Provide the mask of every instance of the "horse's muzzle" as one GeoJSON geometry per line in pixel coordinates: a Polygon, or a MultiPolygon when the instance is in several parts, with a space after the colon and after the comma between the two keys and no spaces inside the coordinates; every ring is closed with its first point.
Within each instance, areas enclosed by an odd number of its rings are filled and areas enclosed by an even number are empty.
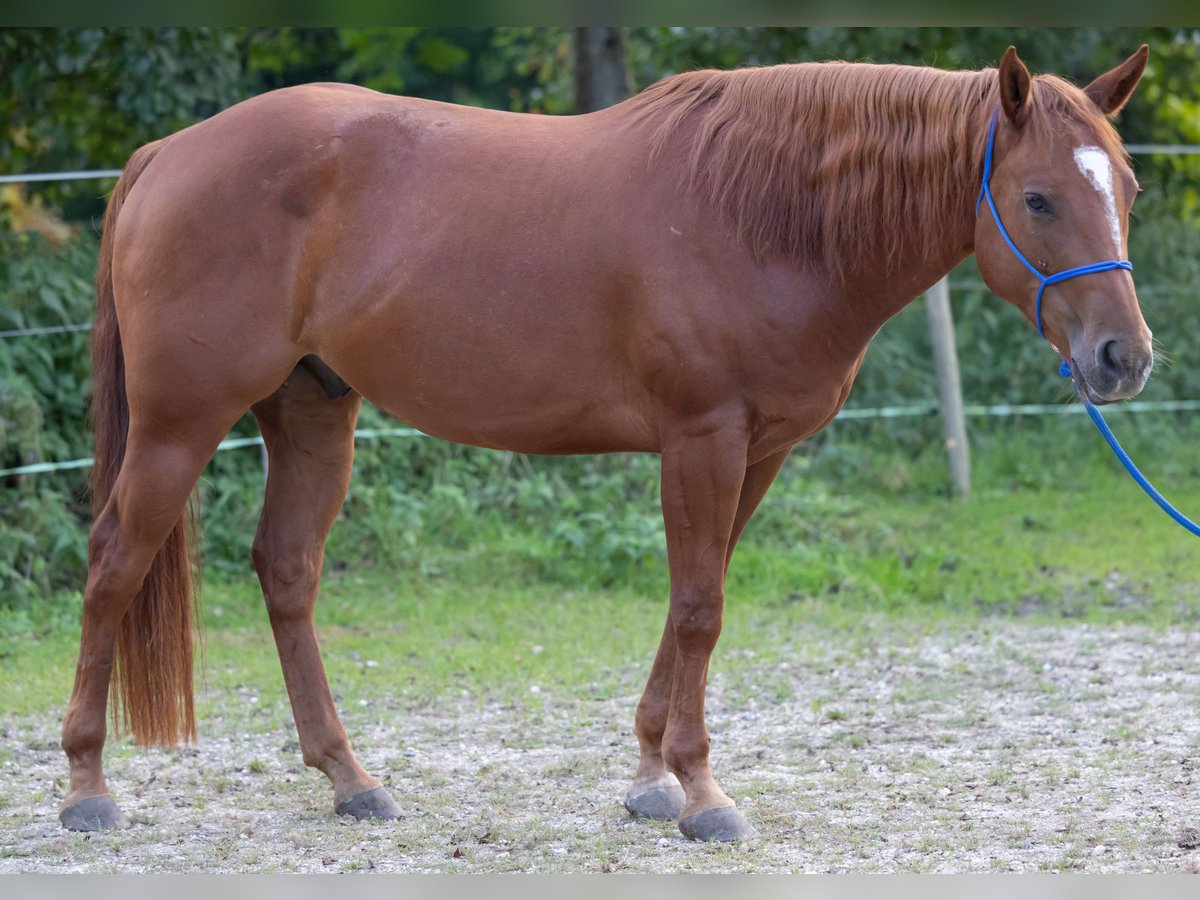
{"type": "Polygon", "coordinates": [[[1079,375],[1089,400],[1098,405],[1135,397],[1146,384],[1153,366],[1152,346],[1148,335],[1135,338],[1113,333],[1098,340],[1090,352],[1076,357],[1074,369],[1079,375]]]}

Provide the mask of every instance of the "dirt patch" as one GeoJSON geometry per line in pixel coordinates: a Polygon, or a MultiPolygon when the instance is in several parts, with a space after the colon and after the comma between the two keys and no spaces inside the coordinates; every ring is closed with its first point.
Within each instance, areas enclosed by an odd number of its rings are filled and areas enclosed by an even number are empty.
{"type": "Polygon", "coordinates": [[[1195,871],[1200,868],[1200,818],[1192,782],[1200,763],[1200,637],[1188,631],[1009,623],[911,638],[891,637],[883,626],[869,637],[821,636],[776,666],[745,659],[714,672],[708,704],[715,772],[761,833],[737,846],[698,845],[681,838],[673,824],[631,821],[619,803],[637,755],[630,723],[643,670],[631,666],[623,697],[560,696],[546,686],[529,704],[479,704],[462,697],[419,708],[343,703],[351,738],[368,768],[384,777],[407,813],[399,823],[361,824],[335,819],[324,777],[303,768],[283,704],[243,691],[214,699],[222,715],[203,719],[200,744],[180,751],[146,751],[117,742],[108,753],[108,781],[135,825],[127,831],[89,836],[63,832],[56,823],[66,765],[57,746],[58,710],[36,721],[3,720],[0,872],[544,871],[761,872],[1195,871]]]}

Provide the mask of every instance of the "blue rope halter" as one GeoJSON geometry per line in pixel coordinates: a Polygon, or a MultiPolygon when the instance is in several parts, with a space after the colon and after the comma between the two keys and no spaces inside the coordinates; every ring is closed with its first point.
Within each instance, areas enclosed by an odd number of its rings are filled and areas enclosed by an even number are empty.
{"type": "MultiPolygon", "coordinates": [[[[1042,310],[1042,302],[1046,287],[1079,276],[1117,269],[1132,271],[1132,263],[1127,260],[1108,260],[1068,269],[1047,276],[1042,274],[1018,249],[1001,221],[990,187],[996,128],[999,112],[998,108],[993,114],[989,126],[981,189],[976,205],[976,216],[985,198],[1002,238],[1015,256],[1040,282],[1035,303],[1035,314],[1039,336],[1045,338],[1042,310]]],[[[1200,526],[1182,514],[1159,493],[1134,464],[1117,440],[1098,409],[1079,389],[1073,381],[1076,392],[1090,418],[1125,469],[1150,498],[1174,520],[1193,535],[1200,536],[1200,526]]],[[[1069,361],[1064,359],[1058,371],[1064,377],[1073,378],[1073,372],[1069,361]]]]}
{"type": "Polygon", "coordinates": [[[976,216],[985,198],[994,220],[1004,241],[1017,258],[1040,282],[1035,304],[1036,321],[1039,336],[1045,338],[1042,310],[1043,295],[1048,286],[1079,276],[1117,269],[1132,271],[1132,263],[1127,260],[1112,260],[1093,263],[1061,271],[1047,276],[1042,274],[1018,249],[1003,225],[997,210],[990,187],[996,128],[999,111],[997,108],[990,120],[981,189],[976,206],[976,216]]]}

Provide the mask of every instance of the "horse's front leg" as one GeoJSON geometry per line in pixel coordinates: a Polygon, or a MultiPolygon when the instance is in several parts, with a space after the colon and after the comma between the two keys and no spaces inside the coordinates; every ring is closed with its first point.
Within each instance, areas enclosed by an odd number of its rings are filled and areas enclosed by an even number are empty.
{"type": "Polygon", "coordinates": [[[661,640],[644,690],[636,711],[635,728],[640,750],[638,768],[624,800],[625,808],[634,816],[675,821],[683,810],[686,800],[684,792],[677,778],[667,767],[662,756],[662,741],[669,715],[672,685],[674,678],[676,644],[674,627],[668,614],[661,640]]]}
{"type": "MultiPolygon", "coordinates": [[[[674,627],[669,615],[644,692],[637,708],[635,724],[640,750],[638,767],[625,799],[625,806],[634,815],[648,818],[673,820],[679,818],[685,804],[685,795],[675,775],[670,772],[663,759],[661,747],[670,709],[671,694],[674,677],[676,644],[674,627]]],[[[727,571],[737,541],[787,458],[790,448],[786,448],[751,465],[745,470],[732,529],[725,556],[725,567],[727,571]]]]}
{"type": "Polygon", "coordinates": [[[704,719],[705,691],[709,661],[721,630],[726,561],[746,472],[747,437],[743,426],[706,422],[666,443],[662,466],[662,499],[671,583],[669,617],[675,644],[669,708],[661,745],[662,761],[681,783],[686,798],[678,827],[687,837],[704,840],[730,840],[753,834],[752,828],[712,777],[709,765],[709,738],[704,719]]]}

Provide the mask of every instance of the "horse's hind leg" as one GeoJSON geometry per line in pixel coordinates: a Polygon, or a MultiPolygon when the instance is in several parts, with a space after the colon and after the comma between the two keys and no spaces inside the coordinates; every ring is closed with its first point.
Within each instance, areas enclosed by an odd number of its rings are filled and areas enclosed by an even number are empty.
{"type": "MultiPolygon", "coordinates": [[[[676,777],[668,768],[662,757],[662,740],[668,721],[676,651],[675,630],[669,614],[649,678],[636,712],[635,731],[639,741],[640,755],[638,767],[625,799],[625,807],[637,817],[676,820],[685,806],[685,794],[676,777]]],[[[780,470],[789,453],[789,447],[750,466],[745,473],[725,557],[725,567],[727,571],[735,547],[745,527],[780,470]]]]}
{"type": "Polygon", "coordinates": [[[377,779],[368,774],[355,758],[333,702],[314,629],[313,615],[327,534],[344,500],[352,466],[354,429],[362,398],[356,391],[333,401],[318,377],[323,367],[299,366],[276,393],[253,407],[269,452],[269,470],[265,501],[252,555],[261,582],[299,736],[304,763],[323,771],[333,783],[335,812],[360,818],[396,818],[401,811],[377,779]]]}
{"type": "MultiPolygon", "coordinates": [[[[69,830],[92,830],[122,827],[128,822],[109,795],[102,768],[102,754],[107,735],[106,712],[118,630],[140,589],[161,546],[180,518],[199,475],[236,416],[231,410],[226,417],[197,415],[173,423],[171,428],[160,427],[150,415],[131,425],[123,462],[111,493],[90,531],[88,580],[84,595],[80,651],[73,690],[63,724],[62,745],[70,765],[69,790],[61,806],[60,819],[69,830]]],[[[190,597],[180,596],[177,602],[190,604],[190,597]]]]}

